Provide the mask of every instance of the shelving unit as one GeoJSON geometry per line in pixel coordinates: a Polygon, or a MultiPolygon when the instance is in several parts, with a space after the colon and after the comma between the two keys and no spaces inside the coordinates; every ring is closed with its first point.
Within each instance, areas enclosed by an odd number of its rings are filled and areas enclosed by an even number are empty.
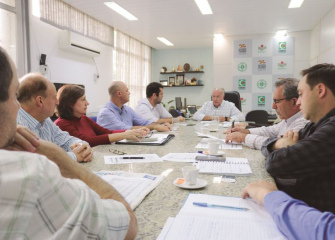
{"type": "Polygon", "coordinates": [[[190,71],[186,72],[160,72],[160,74],[174,74],[179,75],[193,73],[204,73],[204,71],[190,71]]]}
{"type": "MultiPolygon", "coordinates": [[[[176,72],[160,72],[160,74],[165,75],[174,75],[178,76],[179,75],[184,75],[185,77],[185,74],[200,74],[205,72],[203,71],[198,71],[178,72],[174,71],[176,72]]],[[[165,88],[168,87],[189,87],[204,86],[203,84],[199,84],[195,85],[182,85],[164,86],[165,88]]]]}

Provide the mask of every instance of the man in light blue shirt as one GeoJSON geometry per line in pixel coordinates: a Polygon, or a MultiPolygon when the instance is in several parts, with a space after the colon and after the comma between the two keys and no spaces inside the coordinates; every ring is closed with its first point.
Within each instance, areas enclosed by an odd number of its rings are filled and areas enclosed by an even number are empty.
{"type": "Polygon", "coordinates": [[[159,124],[154,123],[152,120],[146,120],[141,117],[131,108],[125,105],[123,105],[129,101],[129,96],[130,94],[127,87],[124,82],[118,81],[113,81],[111,85],[108,90],[110,95],[111,100],[100,110],[97,119],[97,123],[103,127],[112,130],[132,129],[146,127],[151,130],[164,131],[170,131],[171,127],[169,123],[159,124]]]}
{"type": "Polygon", "coordinates": [[[66,151],[71,158],[79,162],[83,162],[91,161],[94,156],[88,143],[77,138],[71,136],[66,132],[61,130],[51,121],[50,116],[52,116],[55,110],[56,105],[58,102],[56,95],[56,90],[54,84],[41,75],[36,73],[31,73],[21,77],[20,84],[18,91],[18,100],[22,106],[19,110],[17,118],[17,124],[27,127],[42,139],[52,142],[61,147],[66,151]]]}
{"type": "Polygon", "coordinates": [[[305,240],[312,239],[335,239],[335,215],[330,212],[321,212],[314,208],[310,207],[302,201],[293,198],[281,191],[278,191],[274,183],[270,183],[263,180],[262,181],[249,184],[243,191],[242,198],[250,197],[257,201],[259,204],[264,205],[265,209],[269,212],[281,233],[289,239],[301,239],[305,240]]]}

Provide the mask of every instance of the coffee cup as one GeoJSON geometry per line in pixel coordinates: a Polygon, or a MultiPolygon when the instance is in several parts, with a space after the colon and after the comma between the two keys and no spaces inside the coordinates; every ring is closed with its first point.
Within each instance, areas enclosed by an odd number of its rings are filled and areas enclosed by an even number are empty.
{"type": "Polygon", "coordinates": [[[219,148],[220,144],[219,142],[215,140],[212,140],[208,142],[209,152],[210,155],[214,155],[218,153],[219,148]]]}
{"type": "Polygon", "coordinates": [[[195,185],[197,182],[197,181],[199,170],[197,167],[193,166],[186,166],[182,168],[183,177],[185,180],[185,184],[191,185],[195,185]]]}
{"type": "Polygon", "coordinates": [[[207,126],[203,126],[202,128],[201,126],[201,133],[206,135],[209,134],[210,130],[207,126]]]}

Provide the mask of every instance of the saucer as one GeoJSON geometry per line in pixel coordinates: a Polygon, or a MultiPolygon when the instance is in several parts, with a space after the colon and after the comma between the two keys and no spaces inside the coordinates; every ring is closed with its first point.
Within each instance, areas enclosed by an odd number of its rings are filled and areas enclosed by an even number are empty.
{"type": "Polygon", "coordinates": [[[223,156],[226,154],[222,151],[219,151],[215,154],[209,154],[207,155],[214,156],[223,156]]]}
{"type": "Polygon", "coordinates": [[[184,189],[197,189],[205,187],[207,185],[207,181],[204,180],[199,178],[197,179],[197,183],[194,185],[192,185],[186,184],[184,179],[182,178],[178,178],[172,183],[176,186],[184,189]],[[176,183],[178,182],[182,182],[180,184],[176,183]]]}

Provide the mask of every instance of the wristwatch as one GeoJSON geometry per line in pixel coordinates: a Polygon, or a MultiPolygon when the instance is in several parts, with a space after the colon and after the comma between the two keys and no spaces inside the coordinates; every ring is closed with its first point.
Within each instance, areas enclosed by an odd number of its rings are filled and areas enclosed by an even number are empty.
{"type": "Polygon", "coordinates": [[[228,121],[228,117],[225,117],[225,121],[228,121]]]}

